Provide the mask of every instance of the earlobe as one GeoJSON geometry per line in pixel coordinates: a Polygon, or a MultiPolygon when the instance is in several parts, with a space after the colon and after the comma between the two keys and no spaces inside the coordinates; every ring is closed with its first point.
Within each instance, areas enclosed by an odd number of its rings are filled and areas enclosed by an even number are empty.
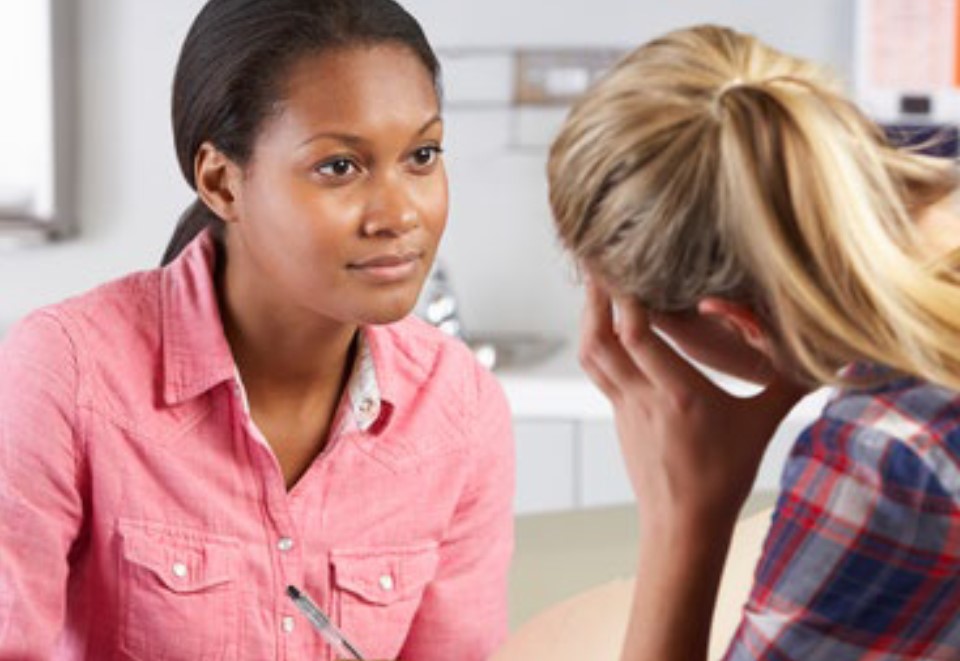
{"type": "Polygon", "coordinates": [[[235,222],[238,216],[237,211],[239,172],[238,166],[209,142],[204,142],[198,150],[195,159],[195,179],[198,195],[211,210],[225,222],[235,222]]]}

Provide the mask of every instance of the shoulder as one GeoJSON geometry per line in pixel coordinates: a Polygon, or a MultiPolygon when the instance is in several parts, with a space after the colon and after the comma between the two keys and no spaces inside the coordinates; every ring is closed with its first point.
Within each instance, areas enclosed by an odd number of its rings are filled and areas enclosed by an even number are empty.
{"type": "Polygon", "coordinates": [[[880,490],[898,500],[905,500],[915,505],[921,501],[952,501],[954,506],[960,502],[960,393],[915,378],[903,377],[877,387],[839,391],[820,417],[800,438],[794,450],[794,458],[822,463],[852,476],[865,486],[880,490]]]}
{"type": "Polygon", "coordinates": [[[131,381],[140,377],[139,366],[156,355],[160,337],[159,300],[159,270],[135,273],[102,285],[90,291],[37,310],[14,325],[2,344],[2,362],[5,367],[26,362],[51,376],[72,372],[76,375],[79,401],[85,398],[85,385],[98,382],[131,381]],[[112,373],[119,379],[111,379],[112,373]]]}
{"type": "Polygon", "coordinates": [[[376,328],[388,339],[396,349],[404,353],[409,360],[430,369],[441,362],[458,361],[472,366],[475,361],[469,348],[461,341],[443,332],[415,316],[410,315],[397,322],[376,328]]]}
{"type": "Polygon", "coordinates": [[[65,342],[80,343],[86,338],[101,335],[115,336],[122,333],[129,327],[155,320],[158,308],[159,270],[134,273],[106,283],[86,292],[36,310],[14,325],[4,343],[8,346],[28,345],[40,341],[55,341],[58,336],[65,342]]]}
{"type": "Polygon", "coordinates": [[[950,590],[943,577],[955,575],[959,558],[952,534],[960,518],[960,478],[957,446],[960,423],[960,402],[956,393],[916,379],[900,378],[873,388],[840,390],[819,418],[799,439],[784,473],[784,482],[744,621],[731,658],[741,658],[746,641],[759,630],[776,649],[822,648],[827,656],[840,638],[850,643],[853,656],[901,649],[903,639],[932,641],[942,635],[950,618],[936,618],[942,595],[950,590]],[[922,615],[921,619],[896,617],[906,604],[922,615]],[[918,639],[914,621],[935,622],[918,639]],[[887,613],[889,621],[878,628],[878,613],[887,613]],[[829,636],[824,637],[821,622],[831,622],[829,636]]]}
{"type": "Polygon", "coordinates": [[[463,341],[448,335],[413,315],[398,322],[382,327],[380,331],[394,352],[393,369],[400,369],[413,375],[418,374],[423,382],[458,384],[452,390],[452,394],[458,393],[472,404],[480,398],[503,396],[502,388],[494,375],[477,360],[472,351],[463,341]]]}
{"type": "Polygon", "coordinates": [[[430,436],[441,440],[446,449],[458,448],[490,455],[510,455],[513,443],[511,410],[501,385],[494,375],[477,361],[470,348],[461,341],[445,334],[416,317],[409,317],[397,323],[373,328],[370,335],[377,371],[377,379],[394,400],[394,404],[430,428],[430,436]]]}
{"type": "Polygon", "coordinates": [[[55,312],[54,307],[34,311],[13,326],[0,345],[0,401],[4,407],[11,401],[20,401],[22,397],[32,397],[34,391],[45,391],[49,394],[59,394],[63,400],[75,400],[80,371],[77,348],[74,341],[55,312]]]}

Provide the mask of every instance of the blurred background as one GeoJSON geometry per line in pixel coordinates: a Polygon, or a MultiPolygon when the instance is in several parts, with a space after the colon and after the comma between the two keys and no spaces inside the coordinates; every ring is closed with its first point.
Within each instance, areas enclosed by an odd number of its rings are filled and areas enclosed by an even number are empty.
{"type": "MultiPolygon", "coordinates": [[[[512,99],[514,71],[505,63],[519,51],[542,49],[622,50],[671,28],[698,22],[719,22],[753,32],[787,50],[827,63],[846,79],[852,72],[853,0],[811,0],[801,3],[760,0],[591,0],[410,0],[404,4],[421,22],[447,68],[447,152],[452,194],[451,218],[441,253],[459,297],[463,324],[474,331],[518,331],[568,335],[578,315],[578,294],[554,243],[546,204],[544,163],[549,130],[562,117],[562,108],[529,110],[512,99]]],[[[63,142],[73,143],[60,172],[72,189],[58,213],[75,228],[75,237],[36,248],[0,252],[0,328],[37,306],[86,289],[106,279],[156,264],[177,217],[192,197],[176,168],[169,119],[170,85],[179,45],[203,0],[4,0],[0,5],[14,17],[0,22],[12,51],[0,66],[24,73],[41,55],[25,56],[24,40],[39,50],[40,39],[17,26],[17,5],[35,10],[50,2],[60,22],[57,33],[57,108],[70,108],[57,127],[63,142]]],[[[36,118],[36,111],[20,105],[22,116],[12,117],[17,101],[7,86],[3,111],[7,142],[24,134],[21,122],[36,118]]],[[[576,90],[576,75],[561,84],[576,90]]],[[[0,144],[6,163],[16,159],[0,144]]]]}

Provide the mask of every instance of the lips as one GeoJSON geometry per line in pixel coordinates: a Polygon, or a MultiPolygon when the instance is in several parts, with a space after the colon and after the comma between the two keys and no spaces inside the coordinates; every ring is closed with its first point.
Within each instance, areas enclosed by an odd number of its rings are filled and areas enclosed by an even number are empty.
{"type": "Polygon", "coordinates": [[[369,283],[378,285],[399,283],[410,280],[419,273],[419,264],[424,253],[417,251],[401,252],[385,253],[373,256],[348,264],[348,270],[356,276],[369,283]]]}
{"type": "Polygon", "coordinates": [[[408,263],[416,261],[420,258],[421,253],[414,251],[409,251],[411,252],[383,254],[371,257],[358,262],[351,263],[349,267],[355,269],[378,268],[385,268],[401,266],[408,263]]]}

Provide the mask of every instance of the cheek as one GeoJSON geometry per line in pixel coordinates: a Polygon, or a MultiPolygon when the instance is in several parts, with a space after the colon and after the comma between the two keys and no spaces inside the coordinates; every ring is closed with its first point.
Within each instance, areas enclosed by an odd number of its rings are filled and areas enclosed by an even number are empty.
{"type": "Polygon", "coordinates": [[[425,194],[421,206],[424,225],[438,242],[447,224],[449,202],[447,181],[445,172],[442,172],[428,189],[425,194]]]}
{"type": "Polygon", "coordinates": [[[304,283],[329,282],[337,277],[336,266],[344,261],[343,248],[351,232],[344,221],[352,213],[348,206],[335,199],[304,196],[295,189],[288,187],[261,198],[259,204],[250,207],[243,230],[249,251],[256,253],[262,267],[290,286],[300,286],[304,283]]]}

